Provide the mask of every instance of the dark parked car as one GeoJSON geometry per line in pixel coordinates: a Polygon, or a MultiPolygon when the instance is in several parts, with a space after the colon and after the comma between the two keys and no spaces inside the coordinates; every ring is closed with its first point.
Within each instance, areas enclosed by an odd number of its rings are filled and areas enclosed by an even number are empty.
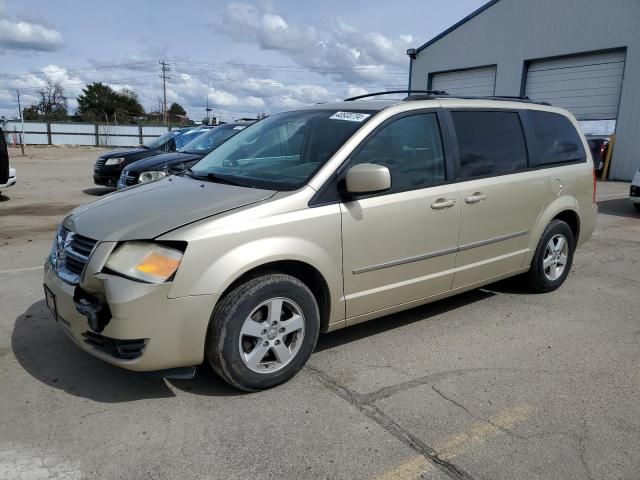
{"type": "Polygon", "coordinates": [[[237,122],[222,125],[212,129],[204,130],[205,133],[190,141],[176,152],[159,155],[134,162],[130,164],[123,170],[117,185],[118,189],[141,183],[145,183],[160,179],[170,174],[179,173],[193,165],[228,139],[253,122],[237,122]]]}
{"type": "Polygon", "coordinates": [[[100,156],[95,163],[93,179],[95,184],[100,185],[115,187],[122,171],[125,166],[138,160],[159,155],[168,152],[175,152],[182,144],[179,140],[180,136],[188,132],[195,131],[203,134],[206,130],[195,129],[192,127],[187,127],[170,131],[152,140],[143,146],[127,150],[118,150],[106,153],[100,156]]]}
{"type": "Polygon", "coordinates": [[[600,174],[603,170],[609,146],[610,141],[610,137],[604,135],[600,136],[592,135],[585,135],[592,154],[594,165],[594,169],[600,174]]]}

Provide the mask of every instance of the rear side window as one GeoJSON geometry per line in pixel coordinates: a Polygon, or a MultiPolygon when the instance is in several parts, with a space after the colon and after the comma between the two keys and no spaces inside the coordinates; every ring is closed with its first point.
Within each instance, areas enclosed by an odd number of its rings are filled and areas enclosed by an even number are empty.
{"type": "Polygon", "coordinates": [[[507,174],[521,171],[527,169],[527,152],[521,123],[517,112],[483,111],[451,111],[460,152],[460,164],[457,169],[457,177],[461,179],[507,174]]]}
{"type": "Polygon", "coordinates": [[[569,119],[562,115],[554,113],[548,112],[530,110],[528,113],[535,138],[537,154],[533,160],[532,166],[539,166],[578,161],[585,161],[586,157],[581,139],[575,128],[569,119]]]}
{"type": "Polygon", "coordinates": [[[437,117],[435,113],[426,113],[403,117],[393,121],[385,126],[379,131],[352,157],[351,164],[373,163],[388,167],[391,175],[392,184],[390,193],[426,187],[443,182],[445,178],[443,149],[437,117]]]}

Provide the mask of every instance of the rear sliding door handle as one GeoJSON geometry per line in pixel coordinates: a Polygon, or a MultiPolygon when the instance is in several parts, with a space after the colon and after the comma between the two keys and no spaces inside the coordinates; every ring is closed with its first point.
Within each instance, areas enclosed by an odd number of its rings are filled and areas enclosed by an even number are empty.
{"type": "Polygon", "coordinates": [[[451,199],[440,198],[435,202],[431,204],[431,208],[435,210],[440,210],[453,207],[455,204],[455,200],[451,199]]]}
{"type": "Polygon", "coordinates": [[[472,204],[477,203],[486,199],[487,195],[480,192],[475,192],[474,194],[465,198],[465,202],[468,204],[472,204]]]}

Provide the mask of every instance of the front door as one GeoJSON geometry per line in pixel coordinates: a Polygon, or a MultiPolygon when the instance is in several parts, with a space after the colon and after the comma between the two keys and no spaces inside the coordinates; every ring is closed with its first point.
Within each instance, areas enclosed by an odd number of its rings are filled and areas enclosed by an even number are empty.
{"type": "Polygon", "coordinates": [[[451,287],[457,247],[460,201],[457,186],[446,184],[444,155],[438,118],[435,112],[421,112],[392,118],[380,127],[351,158],[350,164],[373,163],[389,167],[392,185],[390,190],[376,195],[345,201],[341,204],[343,243],[343,269],[347,319],[356,317],[448,291],[451,287]]]}

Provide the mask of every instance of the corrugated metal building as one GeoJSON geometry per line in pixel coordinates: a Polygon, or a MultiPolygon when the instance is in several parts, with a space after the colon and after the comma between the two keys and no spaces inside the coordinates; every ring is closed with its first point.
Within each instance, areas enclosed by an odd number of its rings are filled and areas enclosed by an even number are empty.
{"type": "Polygon", "coordinates": [[[586,132],[597,121],[597,125],[615,127],[616,139],[610,174],[611,179],[630,180],[640,165],[640,0],[493,0],[413,52],[409,51],[411,58],[410,88],[443,90],[458,95],[485,95],[526,96],[569,109],[582,121],[586,132]]]}

